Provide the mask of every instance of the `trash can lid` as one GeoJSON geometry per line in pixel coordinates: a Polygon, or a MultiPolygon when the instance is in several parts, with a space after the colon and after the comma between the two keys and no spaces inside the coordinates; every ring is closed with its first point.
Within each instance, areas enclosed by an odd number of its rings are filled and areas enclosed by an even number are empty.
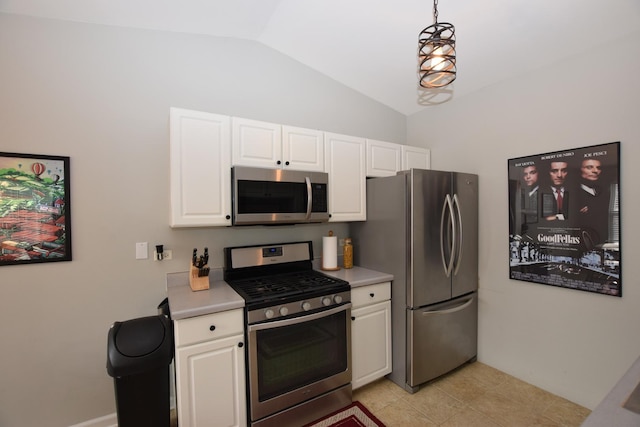
{"type": "Polygon", "coordinates": [[[153,316],[129,320],[122,323],[115,336],[115,346],[121,354],[130,357],[138,357],[148,355],[157,349],[162,345],[165,338],[165,327],[158,316],[153,316]]]}
{"type": "Polygon", "coordinates": [[[109,330],[107,342],[107,371],[111,377],[121,377],[138,374],[162,367],[168,367],[173,357],[173,333],[169,319],[163,315],[152,316],[129,320],[122,322],[115,322],[109,330]]]}

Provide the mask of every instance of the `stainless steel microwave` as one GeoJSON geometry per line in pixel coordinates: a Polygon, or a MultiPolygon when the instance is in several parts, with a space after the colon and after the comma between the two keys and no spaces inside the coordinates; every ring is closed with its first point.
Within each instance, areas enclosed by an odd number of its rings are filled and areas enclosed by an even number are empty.
{"type": "Polygon", "coordinates": [[[234,166],[232,170],[232,185],[233,225],[278,224],[325,222],[329,220],[328,203],[328,174],[323,172],[311,172],[275,169],[267,169],[238,166],[234,166]]]}

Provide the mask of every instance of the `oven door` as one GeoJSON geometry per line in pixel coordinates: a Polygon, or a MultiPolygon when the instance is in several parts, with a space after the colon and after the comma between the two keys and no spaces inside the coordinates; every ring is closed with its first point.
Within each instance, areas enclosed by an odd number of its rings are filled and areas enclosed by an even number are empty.
{"type": "Polygon", "coordinates": [[[255,421],[335,389],[351,382],[351,333],[350,322],[351,302],[340,306],[294,318],[267,322],[248,326],[249,391],[251,420],[255,421]]]}

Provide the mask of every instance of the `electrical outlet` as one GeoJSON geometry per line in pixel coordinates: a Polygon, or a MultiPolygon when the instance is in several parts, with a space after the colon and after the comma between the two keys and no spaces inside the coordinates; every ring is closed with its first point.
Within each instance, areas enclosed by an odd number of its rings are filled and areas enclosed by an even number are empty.
{"type": "Polygon", "coordinates": [[[345,239],[343,238],[341,238],[337,241],[339,241],[339,246],[344,246],[345,242],[345,239]]]}
{"type": "MultiPolygon", "coordinates": [[[[162,260],[171,260],[172,258],[172,250],[165,249],[162,253],[163,257],[162,260]]],[[[154,250],[154,260],[158,261],[157,253],[158,252],[154,250]]]]}

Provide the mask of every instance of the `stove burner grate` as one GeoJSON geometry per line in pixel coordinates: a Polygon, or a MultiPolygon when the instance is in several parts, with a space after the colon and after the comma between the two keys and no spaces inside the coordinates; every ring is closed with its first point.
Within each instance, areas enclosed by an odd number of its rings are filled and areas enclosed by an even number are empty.
{"type": "Polygon", "coordinates": [[[248,278],[230,281],[229,284],[244,297],[246,301],[251,302],[267,300],[274,298],[280,298],[325,290],[330,290],[336,288],[348,287],[348,283],[342,280],[330,277],[316,271],[310,270],[311,271],[289,273],[267,276],[248,278]]]}

